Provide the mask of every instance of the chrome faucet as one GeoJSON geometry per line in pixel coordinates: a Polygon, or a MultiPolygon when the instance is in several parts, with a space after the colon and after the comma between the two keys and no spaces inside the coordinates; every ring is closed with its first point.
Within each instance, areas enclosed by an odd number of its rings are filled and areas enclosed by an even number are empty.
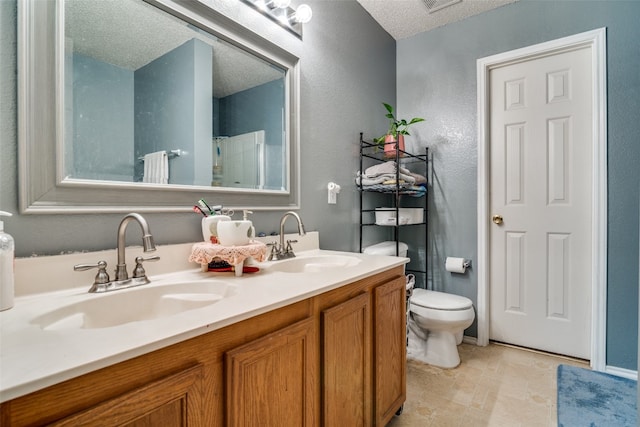
{"type": "Polygon", "coordinates": [[[156,250],[153,237],[151,234],[147,221],[139,214],[135,213],[130,213],[123,218],[118,228],[117,237],[117,262],[115,279],[116,281],[128,279],[128,274],[126,269],[125,250],[125,234],[127,226],[131,220],[135,220],[140,224],[143,234],[142,240],[144,252],[151,252],[156,250]]]}
{"type": "Polygon", "coordinates": [[[287,240],[285,247],[284,227],[286,220],[289,216],[293,216],[297,222],[299,235],[304,236],[306,232],[300,216],[296,213],[292,211],[288,211],[282,216],[280,223],[280,239],[279,246],[276,242],[272,244],[272,250],[268,260],[280,260],[295,257],[295,255],[292,249],[291,243],[296,243],[296,240],[287,240]]]}
{"type": "Polygon", "coordinates": [[[139,214],[135,213],[130,213],[123,218],[118,228],[117,241],[117,264],[115,272],[115,279],[111,281],[106,270],[107,264],[104,260],[94,264],[83,264],[74,266],[74,271],[82,271],[94,268],[99,269],[93,284],[89,291],[93,293],[107,292],[112,290],[128,288],[149,283],[146,273],[142,265],[143,261],[156,261],[160,259],[159,255],[146,258],[140,257],[135,257],[136,265],[133,271],[133,278],[129,279],[126,267],[125,252],[125,234],[128,223],[133,220],[137,221],[140,225],[143,233],[143,246],[144,252],[150,252],[156,250],[153,238],[150,231],[147,221],[139,214]]]}

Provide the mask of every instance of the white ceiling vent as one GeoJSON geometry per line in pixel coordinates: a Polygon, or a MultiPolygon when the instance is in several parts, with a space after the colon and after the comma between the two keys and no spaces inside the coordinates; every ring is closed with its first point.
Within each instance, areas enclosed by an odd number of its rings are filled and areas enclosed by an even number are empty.
{"type": "Polygon", "coordinates": [[[454,4],[461,2],[463,0],[423,0],[428,10],[428,13],[433,13],[448,7],[454,4]]]}

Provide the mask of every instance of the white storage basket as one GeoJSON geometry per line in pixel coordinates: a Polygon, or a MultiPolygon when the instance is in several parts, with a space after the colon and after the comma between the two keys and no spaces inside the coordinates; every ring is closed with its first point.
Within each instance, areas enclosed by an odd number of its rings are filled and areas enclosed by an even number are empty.
{"type": "MultiPolygon", "coordinates": [[[[424,208],[399,208],[398,213],[399,217],[397,225],[416,224],[424,222],[424,208]]],[[[396,225],[396,208],[378,207],[375,212],[375,223],[378,225],[392,226],[396,225]]]]}

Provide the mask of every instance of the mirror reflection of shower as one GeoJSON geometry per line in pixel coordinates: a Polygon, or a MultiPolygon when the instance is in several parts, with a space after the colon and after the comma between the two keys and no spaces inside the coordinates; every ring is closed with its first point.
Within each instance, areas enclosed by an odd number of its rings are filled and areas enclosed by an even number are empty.
{"type": "Polygon", "coordinates": [[[265,144],[265,130],[258,130],[237,135],[213,137],[212,186],[260,189],[265,189],[266,174],[265,144]]]}

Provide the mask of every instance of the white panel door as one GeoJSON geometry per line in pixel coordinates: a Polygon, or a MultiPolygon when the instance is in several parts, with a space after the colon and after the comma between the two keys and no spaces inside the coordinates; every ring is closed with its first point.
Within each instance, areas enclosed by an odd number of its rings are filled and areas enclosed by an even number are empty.
{"type": "Polygon", "coordinates": [[[591,257],[592,119],[591,50],[586,47],[495,68],[490,71],[490,133],[490,209],[494,222],[490,228],[490,339],[552,352],[590,359],[591,287],[591,257]]]}

